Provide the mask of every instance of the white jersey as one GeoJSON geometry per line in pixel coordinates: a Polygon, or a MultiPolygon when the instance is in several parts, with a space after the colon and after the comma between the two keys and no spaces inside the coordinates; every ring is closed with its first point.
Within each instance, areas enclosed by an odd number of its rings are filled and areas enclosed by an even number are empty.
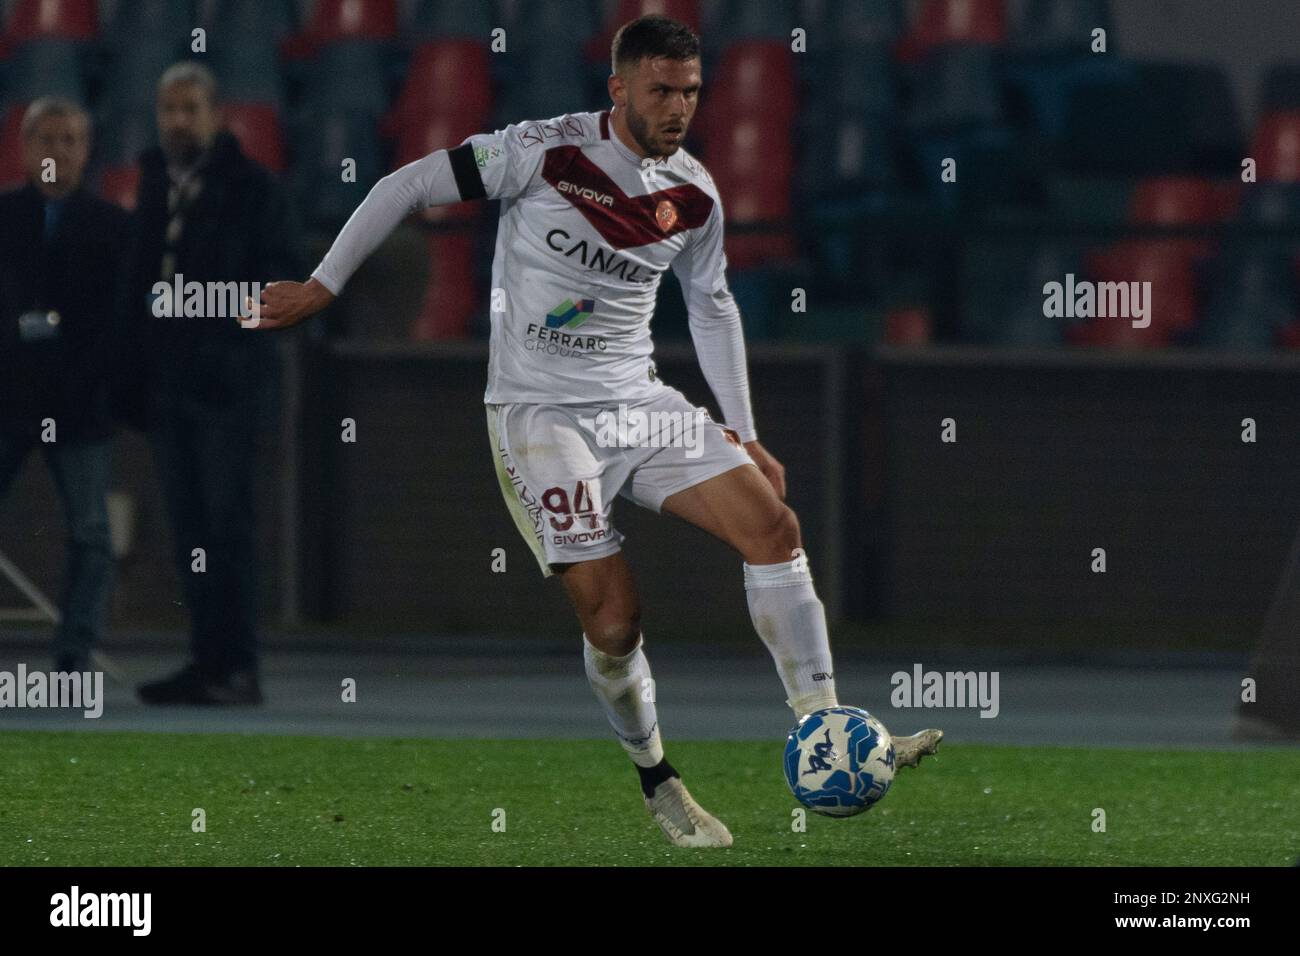
{"type": "Polygon", "coordinates": [[[384,179],[353,216],[314,276],[336,294],[362,260],[407,212],[428,205],[482,197],[502,200],[492,271],[490,363],[485,403],[569,404],[651,398],[666,389],[655,373],[650,325],[659,284],[670,265],[682,283],[693,338],[703,370],[727,423],[745,442],[755,438],[739,312],[726,284],[722,207],[714,182],[701,164],[682,149],[663,159],[642,159],[616,137],[608,112],[571,114],[545,121],[514,124],[496,132],[471,136],[457,148],[438,151],[384,179]]]}

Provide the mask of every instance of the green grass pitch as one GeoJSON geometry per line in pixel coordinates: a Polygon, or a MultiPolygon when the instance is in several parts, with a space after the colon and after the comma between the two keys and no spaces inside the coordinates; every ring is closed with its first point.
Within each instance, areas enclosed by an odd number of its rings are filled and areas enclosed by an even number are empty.
{"type": "Polygon", "coordinates": [[[425,740],[25,731],[0,733],[0,865],[851,865],[1292,865],[1300,851],[1300,751],[1202,752],[946,745],[918,769],[902,771],[887,798],[866,814],[843,820],[808,814],[805,833],[793,829],[795,806],[779,770],[783,742],[670,742],[668,753],[696,798],[730,827],[736,844],[723,852],[672,848],[645,812],[631,765],[613,741],[425,740]],[[191,832],[196,807],[206,814],[206,832],[191,832]],[[1093,832],[1094,808],[1105,810],[1105,832],[1093,832]]]}

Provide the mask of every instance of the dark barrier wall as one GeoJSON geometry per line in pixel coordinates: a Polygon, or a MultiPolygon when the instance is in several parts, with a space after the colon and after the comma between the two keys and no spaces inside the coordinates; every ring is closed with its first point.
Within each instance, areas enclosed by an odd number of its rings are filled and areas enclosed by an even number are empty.
{"type": "Polygon", "coordinates": [[[1300,361],[1284,355],[1245,359],[1178,352],[1124,356],[1086,352],[1038,354],[935,349],[922,352],[881,350],[885,396],[888,523],[879,568],[882,611],[890,615],[998,619],[1092,620],[1099,622],[1213,621],[1242,630],[1262,620],[1300,519],[1300,361]],[[943,418],[955,419],[957,442],[940,442],[943,418]],[[1105,548],[1106,573],[1091,572],[1093,548],[1105,548]],[[1245,418],[1256,421],[1257,441],[1242,442],[1245,418]]]}
{"type": "MultiPolygon", "coordinates": [[[[1245,637],[1262,621],[1300,517],[1300,362],[1288,355],[1244,360],[1201,354],[1021,353],[965,349],[879,350],[874,361],[839,351],[751,348],[752,387],[760,437],[788,467],[790,502],[799,514],[814,575],[832,618],[1011,622],[1092,621],[1101,640],[1122,642],[1117,625],[1169,624],[1189,619],[1245,637]],[[955,420],[957,442],[941,442],[941,421],[955,420]],[[1094,548],[1105,548],[1107,572],[1092,573],[1094,548]],[[1243,418],[1256,421],[1257,442],[1242,442],[1243,418]]],[[[346,633],[377,629],[571,635],[575,626],[557,580],[543,581],[501,502],[484,423],[485,349],[475,345],[318,347],[304,364],[298,444],[276,438],[265,451],[262,507],[263,607],[269,620],[332,624],[346,633]],[[356,421],[356,443],[341,441],[344,418],[356,421]],[[506,572],[491,571],[494,548],[505,549],[506,572]]],[[[749,634],[739,558],[700,531],[619,500],[614,513],[641,586],[647,634],[749,634]]],[[[117,444],[117,487],[137,499],[136,548],[119,567],[113,617],[117,625],[170,625],[182,621],[179,589],[166,555],[169,538],[145,446],[128,435],[117,444]]],[[[62,572],[62,529],[56,497],[35,458],[0,510],[0,548],[53,598],[62,572]]],[[[697,402],[713,405],[689,347],[659,348],[662,376],[697,402]]],[[[18,603],[15,591],[0,587],[0,606],[18,603]]]]}

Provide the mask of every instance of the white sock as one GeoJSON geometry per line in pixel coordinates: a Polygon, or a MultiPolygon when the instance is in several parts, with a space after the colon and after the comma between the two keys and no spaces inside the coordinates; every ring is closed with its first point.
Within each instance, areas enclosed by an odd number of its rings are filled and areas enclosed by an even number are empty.
{"type": "Polygon", "coordinates": [[[766,565],[743,564],[745,588],[752,621],[759,635],[771,653],[788,696],[787,703],[798,718],[819,709],[837,705],[829,640],[823,606],[815,592],[805,556],[788,562],[766,565]]]}
{"type": "Polygon", "coordinates": [[[584,659],[587,676],[621,744],[636,765],[647,768],[657,765],[665,757],[658,727],[649,665],[642,648],[643,640],[639,635],[635,649],[627,655],[619,657],[606,654],[591,644],[584,633],[584,659]]]}

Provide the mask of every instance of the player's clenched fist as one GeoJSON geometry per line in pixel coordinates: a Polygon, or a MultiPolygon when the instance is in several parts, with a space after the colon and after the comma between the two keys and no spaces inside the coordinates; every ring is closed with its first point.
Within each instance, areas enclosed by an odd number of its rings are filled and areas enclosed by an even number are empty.
{"type": "Polygon", "coordinates": [[[334,295],[314,278],[305,283],[285,281],[271,283],[263,288],[259,304],[245,303],[257,319],[257,323],[248,323],[249,328],[272,329],[292,326],[322,310],[333,301],[334,295]]]}

